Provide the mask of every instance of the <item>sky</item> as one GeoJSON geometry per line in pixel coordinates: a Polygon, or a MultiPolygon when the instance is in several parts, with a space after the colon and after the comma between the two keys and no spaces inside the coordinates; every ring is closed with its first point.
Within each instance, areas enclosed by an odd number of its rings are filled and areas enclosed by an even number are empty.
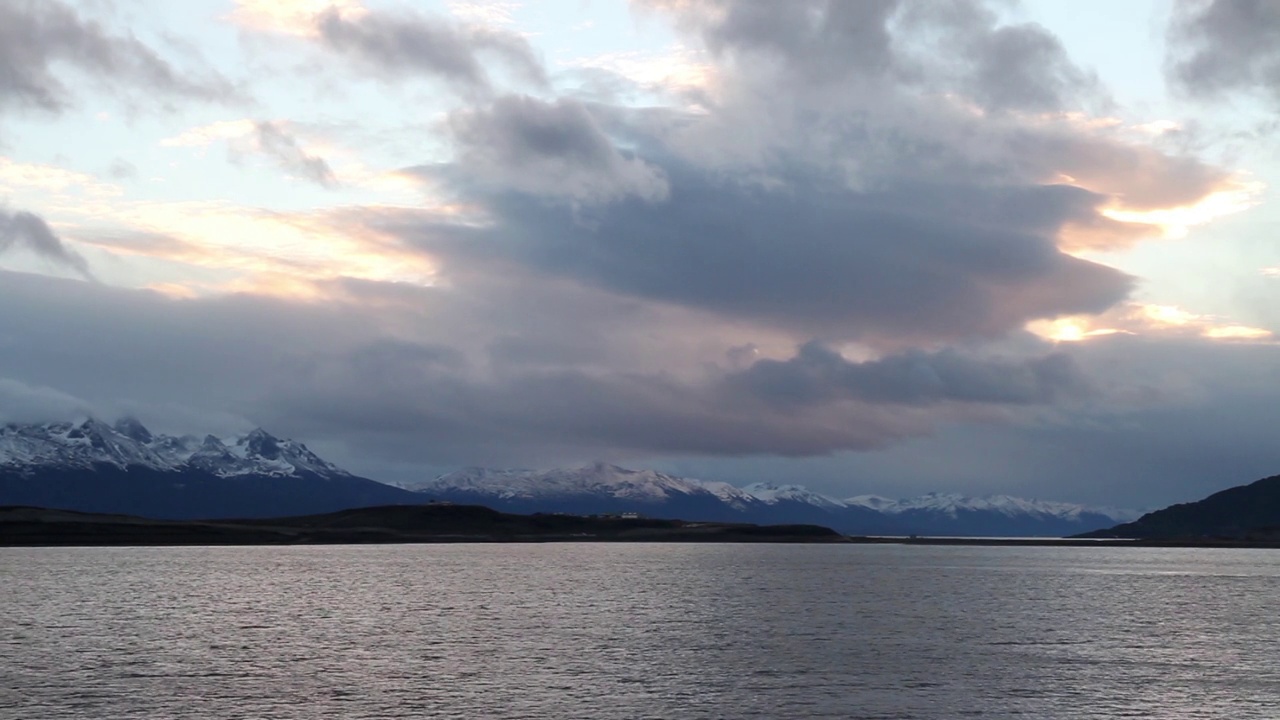
{"type": "Polygon", "coordinates": [[[132,415],[163,432],[231,434],[262,425],[357,473],[387,481],[417,480],[464,466],[553,467],[604,461],[732,482],[799,483],[830,494],[992,493],[1141,508],[1159,507],[1280,472],[1280,145],[1280,4],[1240,0],[1042,3],[896,0],[452,2],[387,0],[0,0],[0,422],[132,415]]]}

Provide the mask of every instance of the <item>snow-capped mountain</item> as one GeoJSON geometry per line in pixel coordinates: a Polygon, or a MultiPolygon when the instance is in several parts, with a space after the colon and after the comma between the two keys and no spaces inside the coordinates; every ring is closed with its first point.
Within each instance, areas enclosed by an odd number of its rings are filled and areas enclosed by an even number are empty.
{"type": "Polygon", "coordinates": [[[597,463],[583,468],[544,470],[498,470],[470,468],[447,474],[427,482],[405,487],[430,498],[462,503],[482,504],[509,512],[561,512],[591,514],[617,512],[634,512],[657,516],[675,516],[711,520],[744,520],[766,505],[745,491],[723,482],[709,482],[672,476],[652,470],[631,470],[603,463],[597,463]]]}
{"type": "Polygon", "coordinates": [[[122,470],[132,467],[161,471],[179,471],[189,468],[199,469],[219,477],[255,474],[266,476],[296,475],[307,473],[322,476],[342,476],[351,474],[318,457],[299,442],[279,439],[259,428],[243,436],[221,439],[211,435],[205,437],[154,435],[136,419],[124,418],[111,425],[90,417],[79,422],[62,422],[33,425],[10,424],[0,427],[0,468],[31,472],[42,467],[91,469],[96,466],[110,466],[122,470]]]}
{"type": "Polygon", "coordinates": [[[900,515],[915,513],[933,513],[955,518],[965,513],[995,513],[1011,517],[1036,516],[1071,521],[1079,520],[1082,515],[1099,515],[1118,521],[1139,515],[1134,511],[1105,507],[1093,507],[1070,503],[1024,499],[1005,495],[974,497],[936,492],[913,498],[895,500],[879,496],[867,495],[853,497],[842,501],[848,505],[858,505],[874,509],[885,514],[900,515]]]}
{"type": "Polygon", "coordinates": [[[843,509],[847,507],[847,503],[809,490],[803,486],[795,485],[778,485],[771,483],[755,483],[743,487],[742,491],[761,501],[771,505],[784,501],[794,501],[814,506],[819,508],[832,510],[843,509]]]}
{"type": "Polygon", "coordinates": [[[583,468],[541,471],[470,468],[448,474],[409,489],[425,492],[440,490],[463,492],[502,499],[530,499],[590,495],[643,503],[659,503],[683,496],[711,496],[729,505],[753,503],[756,498],[750,493],[723,482],[709,482],[672,476],[652,470],[631,470],[603,463],[597,463],[583,468]]]}
{"type": "Polygon", "coordinates": [[[155,435],[136,419],[126,418],[111,425],[90,417],[82,421],[0,426],[0,505],[29,505],[98,512],[112,512],[171,518],[291,515],[342,509],[364,505],[421,502],[421,496],[353,475],[313,454],[302,442],[277,438],[261,429],[231,438],[155,435]]]}
{"type": "Polygon", "coordinates": [[[576,469],[546,471],[469,469],[445,475],[409,489],[436,499],[484,504],[516,512],[638,512],[646,515],[754,522],[809,522],[827,525],[847,533],[1020,536],[1061,536],[1104,527],[1138,516],[1131,512],[1066,503],[1029,500],[1002,495],[977,497],[935,493],[905,500],[869,495],[840,499],[817,493],[799,485],[753,484],[740,488],[726,483],[675,477],[650,470],[630,470],[602,463],[576,469]]]}
{"type": "Polygon", "coordinates": [[[1078,528],[1106,527],[1139,516],[1139,512],[1105,507],[1093,507],[1070,503],[1027,499],[1001,495],[974,497],[944,493],[930,493],[919,497],[895,500],[878,496],[858,496],[843,500],[847,505],[871,508],[895,519],[915,533],[939,535],[1023,535],[1027,536],[1068,535],[1086,531],[1078,528]]]}

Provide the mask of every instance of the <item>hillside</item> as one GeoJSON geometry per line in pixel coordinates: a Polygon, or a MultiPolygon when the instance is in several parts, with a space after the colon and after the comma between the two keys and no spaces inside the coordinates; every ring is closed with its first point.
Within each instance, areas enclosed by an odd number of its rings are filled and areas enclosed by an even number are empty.
{"type": "Polygon", "coordinates": [[[1280,475],[1221,491],[1195,502],[1178,504],[1145,515],[1135,521],[1080,535],[1084,537],[1152,538],[1207,537],[1240,538],[1273,534],[1270,529],[1280,526],[1280,475]]]}

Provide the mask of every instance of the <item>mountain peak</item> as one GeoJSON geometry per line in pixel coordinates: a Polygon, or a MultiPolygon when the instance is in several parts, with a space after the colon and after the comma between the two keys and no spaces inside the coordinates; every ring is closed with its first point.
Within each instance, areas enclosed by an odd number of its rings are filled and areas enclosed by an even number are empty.
{"type": "Polygon", "coordinates": [[[780,484],[772,482],[759,482],[742,487],[743,491],[757,499],[769,504],[775,504],[782,501],[789,501],[798,502],[822,508],[840,508],[845,507],[845,502],[814,492],[803,486],[792,484],[780,484]]]}
{"type": "Polygon", "coordinates": [[[91,416],[88,416],[73,425],[72,430],[86,435],[99,434],[111,430],[110,426],[91,416]]]}
{"type": "Polygon", "coordinates": [[[121,418],[113,425],[113,429],[118,433],[136,441],[144,443],[150,443],[153,438],[152,434],[137,418],[130,416],[126,416],[121,418]]]}
{"type": "Polygon", "coordinates": [[[237,444],[243,446],[248,454],[271,460],[279,459],[280,453],[280,440],[260,427],[253,430],[245,436],[237,444]]]}
{"type": "Polygon", "coordinates": [[[642,472],[626,468],[613,464],[602,461],[596,461],[580,469],[580,472],[614,475],[633,475],[642,472]]]}

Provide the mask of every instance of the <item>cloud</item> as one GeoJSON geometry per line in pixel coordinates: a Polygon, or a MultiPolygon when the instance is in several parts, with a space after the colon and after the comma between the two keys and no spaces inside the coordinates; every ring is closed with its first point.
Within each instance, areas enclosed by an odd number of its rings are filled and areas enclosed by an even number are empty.
{"type": "MultiPolygon", "coordinates": [[[[0,317],[0,348],[11,376],[28,384],[49,385],[103,407],[163,405],[180,396],[196,417],[235,414],[295,436],[364,444],[368,453],[387,445],[399,459],[439,463],[557,461],[673,453],[797,455],[879,447],[930,432],[950,411],[933,405],[1018,405],[1045,401],[1070,373],[1050,367],[1054,361],[992,365],[943,355],[910,357],[850,367],[851,374],[866,373],[828,402],[778,404],[761,364],[741,372],[710,367],[682,374],[666,357],[685,335],[670,318],[634,312],[631,327],[619,327],[608,297],[587,301],[516,281],[509,296],[524,303],[496,303],[491,321],[475,303],[487,300],[448,290],[418,289],[403,299],[375,305],[350,298],[323,303],[297,302],[246,295],[179,300],[164,295],[5,273],[0,288],[0,302],[9,307],[40,307],[37,317],[11,313],[0,317]],[[553,356],[534,362],[486,364],[484,343],[496,334],[539,336],[541,327],[570,334],[575,330],[548,322],[546,308],[570,307],[577,334],[590,333],[600,352],[572,363],[553,356]],[[642,341],[639,353],[629,349],[637,329],[659,340],[642,341]],[[913,362],[939,376],[943,388],[909,367],[913,362]],[[896,377],[894,390],[874,390],[872,384],[896,377]],[[644,369],[649,353],[655,370],[644,369]]],[[[816,345],[780,367],[811,371],[816,345]]],[[[377,283],[355,293],[388,289],[377,283]]]]}
{"type": "Polygon", "coordinates": [[[547,79],[541,63],[525,38],[513,32],[481,25],[465,25],[408,11],[346,14],[333,7],[316,15],[314,20],[320,39],[328,48],[355,58],[367,68],[386,77],[424,76],[442,79],[466,93],[489,93],[494,82],[482,59],[495,58],[520,80],[541,87],[547,86],[547,79]]]}
{"type": "Polygon", "coordinates": [[[909,405],[927,405],[946,402],[966,403],[1019,404],[1050,403],[1064,396],[1084,395],[1089,385],[1069,356],[1061,353],[1017,361],[976,359],[951,350],[929,353],[917,351],[860,362],[849,362],[837,352],[815,341],[801,346],[795,357],[787,360],[761,360],[725,382],[732,391],[746,393],[787,408],[852,400],[909,405]]]}
{"type": "MultiPolygon", "coordinates": [[[[1016,470],[1000,470],[993,458],[967,459],[954,473],[991,472],[982,481],[1049,496],[1062,493],[1064,464],[1090,481],[1124,467],[1124,480],[1153,492],[1203,483],[1204,462],[1147,479],[1108,434],[1140,440],[1141,453],[1156,459],[1187,447],[1216,447],[1228,431],[1255,435],[1268,425],[1265,403],[1236,416],[1250,396],[1274,404],[1275,347],[1210,343],[1193,337],[1143,339],[1129,335],[1018,355],[908,351],[859,361],[846,359],[818,342],[737,369],[706,365],[695,372],[682,372],[690,348],[707,340],[724,351],[740,345],[715,338],[724,327],[689,324],[605,297],[529,284],[517,277],[504,284],[507,295],[465,289],[409,288],[384,283],[349,283],[344,298],[305,303],[241,294],[180,301],[152,293],[10,273],[0,276],[0,306],[38,308],[38,313],[0,313],[0,350],[7,377],[28,387],[50,387],[95,408],[130,408],[148,422],[159,407],[176,432],[208,431],[205,418],[239,418],[337,449],[332,458],[357,470],[393,480],[378,470],[399,463],[450,467],[465,464],[549,466],[598,458],[817,456],[844,451],[920,454],[940,431],[941,449],[953,427],[967,427],[969,442],[945,457],[968,457],[965,446],[1003,448],[1016,470]],[[487,364],[484,343],[494,337],[561,333],[584,341],[520,363],[487,364]],[[1024,438],[1036,455],[1053,465],[1054,490],[1001,439],[1024,438]],[[1130,427],[1130,417],[1156,423],[1170,439],[1130,427]],[[1208,433],[1203,439],[1161,416],[1163,412],[1208,433]],[[1080,449],[1101,447],[1107,460],[1093,465],[1080,449]]],[[[874,464],[881,453],[845,465],[874,464]]],[[[951,461],[934,465],[934,483],[951,461]]],[[[879,468],[875,477],[895,478],[891,468],[879,468]]],[[[847,488],[848,479],[829,481],[830,488],[847,488]]]]}
{"type": "MultiPolygon", "coordinates": [[[[568,99],[547,102],[526,96],[503,96],[486,108],[456,111],[448,117],[447,126],[459,148],[453,164],[455,172],[445,173],[468,184],[477,183],[489,191],[513,190],[531,195],[566,198],[589,203],[609,201],[632,195],[649,202],[666,199],[669,187],[661,170],[616,146],[582,103],[568,99]]],[[[417,172],[430,176],[431,168],[419,168],[417,172]]]]}
{"type": "Polygon", "coordinates": [[[290,174],[306,179],[328,189],[338,186],[338,181],[329,165],[323,158],[309,154],[302,148],[295,136],[291,135],[280,123],[260,122],[254,124],[255,138],[258,150],[275,161],[278,166],[290,174]]]}
{"type": "Polygon", "coordinates": [[[1260,92],[1280,101],[1280,7],[1274,3],[1256,0],[1187,0],[1175,6],[1168,35],[1169,55],[1167,69],[1171,78],[1179,87],[1193,96],[1209,100],[1219,98],[1234,92],[1260,92]]]}
{"type": "Polygon", "coordinates": [[[243,155],[254,154],[265,157],[287,174],[315,183],[327,189],[335,189],[339,184],[338,179],[327,161],[322,157],[309,153],[300,141],[289,122],[245,119],[214,122],[213,123],[188,129],[177,135],[161,140],[163,147],[189,147],[203,149],[219,142],[227,142],[229,155],[233,160],[243,155]]]}
{"type": "MultiPolygon", "coordinates": [[[[1096,122],[1076,108],[1104,100],[1090,75],[1071,65],[1060,44],[1041,27],[1004,23],[997,14],[978,4],[833,3],[813,1],[798,9],[763,3],[678,2],[656,4],[715,60],[714,76],[698,109],[640,108],[508,95],[452,114],[447,124],[456,153],[450,162],[411,170],[444,186],[483,219],[456,242],[448,232],[402,226],[393,232],[440,260],[444,273],[525,272],[651,303],[670,304],[805,340],[856,341],[887,351],[1000,338],[1032,321],[1103,312],[1128,298],[1136,279],[1108,266],[1072,255],[1080,250],[1123,248],[1212,209],[1204,205],[1240,186],[1230,172],[1191,156],[1168,153],[1115,123],[1096,122]],[[924,51],[933,40],[952,50],[942,62],[924,51]],[[1027,73],[1022,81],[999,73],[1027,73]]],[[[1246,206],[1233,200],[1216,215],[1246,206]]]]}
{"type": "Polygon", "coordinates": [[[712,52],[745,70],[782,73],[783,78],[808,88],[860,86],[866,88],[887,82],[937,91],[941,83],[962,91],[970,101],[987,111],[1056,111],[1101,98],[1097,78],[1075,66],[1056,37],[1036,24],[1003,24],[998,14],[979,2],[909,3],[892,0],[845,2],[838,0],[804,0],[787,4],[717,0],[650,0],[639,5],[671,14],[685,31],[698,35],[712,52]]]}
{"type": "Polygon", "coordinates": [[[1084,98],[1096,93],[1099,85],[1097,77],[1080,69],[1072,63],[1059,40],[1044,28],[1034,24],[981,28],[965,39],[970,54],[974,59],[971,71],[964,84],[971,91],[973,99],[982,107],[991,110],[1052,111],[1075,106],[1078,98],[1084,98]]]}
{"type": "Polygon", "coordinates": [[[588,283],[608,291],[682,305],[814,336],[875,342],[923,342],[997,336],[1037,318],[1102,311],[1128,294],[1132,280],[1117,270],[1062,254],[1055,246],[1055,235],[1067,222],[1090,217],[1101,198],[1070,187],[986,187],[944,182],[891,184],[874,192],[857,192],[828,177],[784,176],[776,190],[741,183],[670,160],[663,168],[671,191],[661,203],[633,197],[583,211],[514,192],[494,195],[486,203],[499,222],[476,241],[443,249],[427,242],[426,248],[445,254],[445,263],[486,263],[498,255],[545,274],[588,283]]]}
{"type": "Polygon", "coordinates": [[[344,17],[360,17],[368,12],[361,0],[234,0],[235,8],[227,18],[240,27],[253,31],[312,37],[318,34],[314,21],[321,13],[332,10],[344,17]]]}
{"type": "Polygon", "coordinates": [[[142,89],[150,96],[161,94],[201,100],[227,100],[237,91],[224,79],[208,70],[198,74],[178,68],[132,35],[114,33],[96,21],[83,18],[71,7],[60,0],[19,1],[0,4],[0,107],[30,107],[54,112],[64,110],[72,101],[61,68],[69,66],[84,75],[142,89]]]}
{"type": "Polygon", "coordinates": [[[42,258],[74,272],[87,280],[95,280],[94,276],[86,260],[80,255],[65,244],[39,216],[24,211],[12,212],[0,208],[0,254],[16,248],[27,250],[42,258]]]}
{"type": "Polygon", "coordinates": [[[1105,313],[1095,316],[1071,316],[1033,323],[1027,328],[1034,333],[1048,339],[1060,342],[1077,342],[1116,334],[1139,335],[1146,337],[1197,337],[1211,340],[1237,342],[1274,342],[1274,333],[1264,328],[1251,326],[1226,318],[1194,313],[1177,306],[1130,302],[1115,306],[1105,313]]]}
{"type": "Polygon", "coordinates": [[[93,407],[84,401],[49,387],[28,385],[10,378],[0,377],[0,424],[9,423],[39,423],[71,420],[78,416],[94,414],[93,407]]]}
{"type": "Polygon", "coordinates": [[[121,192],[119,184],[101,182],[96,177],[52,165],[40,165],[28,163],[17,163],[0,155],[0,188],[10,192],[31,192],[35,195],[46,197],[60,193],[74,193],[98,199],[119,196],[121,192]]]}

